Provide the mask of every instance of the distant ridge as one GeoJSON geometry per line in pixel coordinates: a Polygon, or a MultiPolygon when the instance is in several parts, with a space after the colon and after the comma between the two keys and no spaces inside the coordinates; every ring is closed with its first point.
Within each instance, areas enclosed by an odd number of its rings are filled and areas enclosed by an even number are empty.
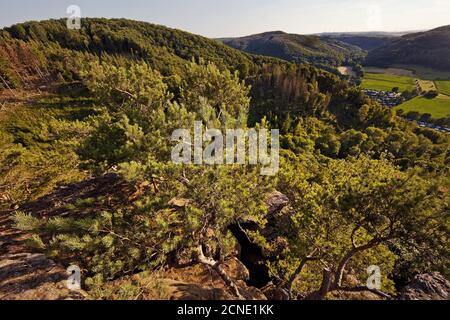
{"type": "Polygon", "coordinates": [[[394,39],[411,33],[420,32],[417,31],[391,32],[371,31],[373,32],[348,32],[326,33],[315,34],[323,39],[332,39],[343,42],[360,47],[362,50],[370,51],[385,45],[394,39]]]}
{"type": "Polygon", "coordinates": [[[380,66],[384,67],[395,64],[411,64],[426,67],[438,69],[450,70],[450,25],[444,26],[428,31],[408,34],[401,37],[395,38],[369,53],[366,62],[367,65],[380,66]]]}
{"type": "Polygon", "coordinates": [[[398,37],[413,33],[424,32],[428,30],[411,30],[409,31],[398,31],[394,32],[380,31],[373,31],[351,32],[329,32],[315,33],[311,35],[324,36],[357,36],[378,37],[398,37]]]}
{"type": "Polygon", "coordinates": [[[229,46],[252,54],[270,56],[293,62],[306,62],[321,66],[336,66],[358,60],[365,56],[365,51],[354,45],[329,38],[321,38],[316,35],[307,35],[291,34],[281,31],[272,31],[236,38],[226,38],[216,39],[229,46]]]}

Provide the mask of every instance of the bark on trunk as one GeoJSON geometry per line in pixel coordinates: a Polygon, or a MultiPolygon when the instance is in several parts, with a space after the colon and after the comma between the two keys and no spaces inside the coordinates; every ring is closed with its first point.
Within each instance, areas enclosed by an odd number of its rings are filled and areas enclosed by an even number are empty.
{"type": "Polygon", "coordinates": [[[332,280],[332,271],[327,268],[323,270],[323,277],[321,286],[319,290],[309,295],[304,299],[306,300],[324,300],[326,296],[329,292],[331,288],[332,280]]]}
{"type": "Polygon", "coordinates": [[[351,251],[347,253],[341,261],[336,272],[335,277],[335,282],[334,287],[341,287],[344,273],[346,267],[351,258],[358,252],[355,248],[355,250],[351,250],[351,251]]]}
{"type": "Polygon", "coordinates": [[[286,289],[288,293],[289,299],[292,300],[292,288],[293,284],[298,276],[302,271],[308,260],[307,259],[303,259],[298,267],[292,275],[289,280],[286,286],[286,289]]]}
{"type": "Polygon", "coordinates": [[[302,271],[306,264],[310,261],[318,260],[321,258],[315,257],[313,256],[315,252],[315,250],[311,255],[303,259],[300,263],[300,264],[291,276],[288,281],[285,287],[288,293],[290,301],[292,298],[292,288],[293,284],[302,271]]]}
{"type": "Polygon", "coordinates": [[[335,281],[333,287],[333,289],[337,288],[342,286],[342,282],[345,269],[349,261],[358,253],[375,247],[379,245],[385,241],[389,240],[389,236],[384,238],[378,238],[374,239],[365,245],[357,247],[355,247],[351,250],[342,258],[341,262],[340,262],[335,274],[335,281]]]}

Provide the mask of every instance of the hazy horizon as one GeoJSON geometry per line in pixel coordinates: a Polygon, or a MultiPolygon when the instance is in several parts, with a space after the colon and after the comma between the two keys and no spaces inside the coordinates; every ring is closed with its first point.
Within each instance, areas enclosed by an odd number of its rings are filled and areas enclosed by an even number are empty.
{"type": "Polygon", "coordinates": [[[283,31],[288,33],[307,34],[327,33],[406,32],[428,30],[445,25],[450,25],[450,1],[440,0],[427,1],[423,0],[381,0],[377,1],[367,0],[345,0],[341,1],[323,0],[281,0],[277,1],[261,0],[236,1],[238,0],[221,1],[193,0],[188,3],[178,0],[150,0],[118,1],[111,3],[105,0],[92,1],[82,0],[43,0],[38,2],[30,0],[17,0],[13,2],[5,1],[0,3],[0,28],[32,20],[43,20],[68,17],[66,10],[69,5],[79,5],[83,17],[125,18],[163,25],[212,38],[222,38],[237,37],[272,31],[283,31]]]}

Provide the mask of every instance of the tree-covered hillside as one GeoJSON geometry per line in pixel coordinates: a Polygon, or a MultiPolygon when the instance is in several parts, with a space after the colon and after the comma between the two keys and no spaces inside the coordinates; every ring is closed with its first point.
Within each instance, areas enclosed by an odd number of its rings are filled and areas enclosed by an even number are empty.
{"type": "MultiPolygon", "coordinates": [[[[130,20],[82,19],[83,30],[66,30],[63,19],[21,24],[2,30],[0,36],[0,212],[7,222],[0,236],[0,254],[29,250],[45,254],[64,267],[75,263],[83,271],[83,286],[90,298],[181,298],[160,283],[172,285],[176,279],[185,288],[209,286],[199,274],[214,274],[223,287],[223,298],[238,298],[332,299],[397,298],[403,286],[417,274],[438,271],[448,277],[449,241],[450,140],[448,136],[399,119],[392,111],[371,100],[356,87],[339,77],[306,63],[300,64],[243,53],[215,41],[181,31],[130,20]],[[215,154],[217,163],[212,165],[176,164],[171,161],[172,150],[178,143],[170,138],[176,129],[193,129],[197,120],[207,128],[228,129],[280,129],[280,169],[275,176],[260,175],[260,165],[221,165],[227,155],[215,154]],[[381,271],[381,288],[367,287],[367,267],[377,265],[381,271]],[[245,276],[237,276],[231,267],[233,263],[243,267],[245,276]]],[[[18,293],[2,292],[10,287],[0,286],[0,294],[7,297],[18,293]]]]}
{"type": "Polygon", "coordinates": [[[314,64],[320,67],[336,67],[345,64],[355,63],[361,60],[365,54],[363,50],[355,46],[329,38],[321,38],[317,36],[310,35],[310,36],[294,34],[289,34],[279,31],[274,32],[268,32],[239,38],[221,39],[222,42],[234,48],[250,53],[259,55],[270,56],[294,62],[301,63],[305,62],[314,64]]]}
{"type": "Polygon", "coordinates": [[[381,35],[369,35],[347,34],[331,34],[329,35],[321,35],[320,37],[323,39],[331,39],[356,46],[366,51],[370,51],[385,45],[392,40],[397,38],[393,36],[381,35]]]}
{"type": "Polygon", "coordinates": [[[429,31],[411,34],[406,35],[389,42],[385,45],[370,52],[366,60],[366,65],[383,66],[388,66],[396,64],[408,65],[409,64],[432,68],[439,70],[450,70],[450,26],[444,26],[429,31]]]}
{"type": "Polygon", "coordinates": [[[221,67],[232,66],[244,75],[248,73],[253,63],[261,63],[271,59],[254,57],[231,49],[226,46],[211,40],[182,31],[148,23],[119,19],[108,20],[104,19],[83,19],[82,30],[68,31],[65,19],[51,20],[40,22],[30,22],[3,29],[12,38],[29,42],[38,42],[50,46],[57,46],[66,49],[97,54],[122,55],[132,59],[144,59],[156,65],[163,74],[174,68],[179,68],[185,60],[189,61],[200,57],[221,67]]]}

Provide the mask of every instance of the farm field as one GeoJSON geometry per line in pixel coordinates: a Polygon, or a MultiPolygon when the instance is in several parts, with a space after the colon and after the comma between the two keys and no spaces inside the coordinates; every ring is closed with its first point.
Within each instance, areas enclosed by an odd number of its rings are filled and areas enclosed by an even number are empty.
{"type": "Polygon", "coordinates": [[[438,97],[431,99],[420,96],[406,102],[394,108],[394,110],[402,110],[406,113],[411,111],[415,111],[423,114],[427,113],[432,115],[432,118],[436,119],[445,118],[450,116],[450,97],[445,95],[440,94],[438,97]]]}
{"type": "Polygon", "coordinates": [[[411,77],[415,77],[415,72],[411,70],[407,69],[395,68],[389,68],[369,67],[365,67],[363,72],[369,73],[388,74],[394,75],[411,77]]]}
{"type": "Polygon", "coordinates": [[[408,76],[402,76],[390,74],[376,73],[365,73],[362,82],[361,86],[364,88],[369,89],[380,91],[392,91],[393,88],[398,87],[400,92],[415,90],[416,86],[413,78],[408,76]]]}
{"type": "Polygon", "coordinates": [[[436,86],[434,81],[417,79],[418,86],[420,87],[420,91],[424,93],[427,92],[437,90],[436,86]]]}
{"type": "Polygon", "coordinates": [[[441,81],[435,81],[438,88],[441,94],[447,95],[450,96],[450,81],[445,81],[439,80],[441,81]]]}
{"type": "Polygon", "coordinates": [[[446,79],[450,80],[450,71],[442,71],[415,65],[395,65],[392,67],[399,68],[409,70],[413,72],[417,77],[426,80],[436,80],[441,79],[445,80],[446,79]]]}

